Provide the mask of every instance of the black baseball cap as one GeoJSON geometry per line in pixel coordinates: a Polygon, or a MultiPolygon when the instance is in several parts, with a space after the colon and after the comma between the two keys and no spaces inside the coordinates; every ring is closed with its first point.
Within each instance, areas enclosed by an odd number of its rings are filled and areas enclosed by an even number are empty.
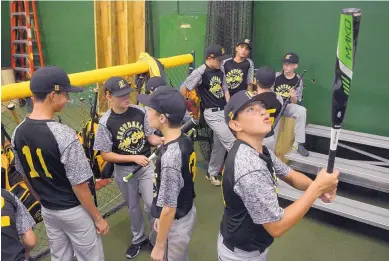
{"type": "Polygon", "coordinates": [[[32,93],[49,93],[53,91],[77,92],[82,92],[84,88],[80,87],[73,86],[70,84],[70,80],[66,72],[62,69],[56,66],[47,66],[37,69],[32,75],[30,82],[30,89],[32,93]]]}
{"type": "Polygon", "coordinates": [[[155,77],[151,77],[148,81],[147,79],[146,88],[146,90],[150,92],[150,91],[152,92],[156,90],[156,88],[160,87],[161,86],[166,86],[166,80],[164,78],[157,76],[153,76],[155,77]]]}
{"type": "Polygon", "coordinates": [[[185,100],[183,96],[177,89],[171,87],[159,86],[164,88],[157,88],[151,95],[141,94],[137,94],[137,100],[144,105],[154,109],[158,112],[165,115],[170,121],[175,122],[180,122],[183,120],[186,110],[186,105],[185,100]]]}
{"type": "Polygon", "coordinates": [[[121,77],[110,77],[104,84],[104,89],[107,93],[107,91],[113,96],[117,97],[126,95],[130,93],[134,90],[127,81],[127,80],[121,77]]]}
{"type": "Polygon", "coordinates": [[[269,88],[273,86],[275,82],[276,75],[272,68],[271,68],[267,66],[262,66],[264,67],[261,67],[257,70],[255,78],[256,78],[256,82],[260,84],[262,86],[266,88],[269,88]]]}
{"type": "Polygon", "coordinates": [[[252,102],[257,101],[262,101],[264,96],[260,95],[255,95],[249,91],[248,91],[243,90],[236,93],[231,97],[229,101],[225,107],[224,112],[225,120],[228,126],[230,120],[231,120],[235,119],[238,113],[247,105],[252,102]]]}
{"type": "Polygon", "coordinates": [[[287,53],[282,60],[285,63],[297,64],[299,63],[299,59],[298,55],[292,52],[288,53],[287,53]]]}
{"type": "Polygon", "coordinates": [[[236,46],[243,44],[245,44],[249,47],[250,51],[252,48],[251,44],[251,40],[246,38],[245,39],[241,39],[241,40],[237,42],[236,46]]]}
{"type": "Polygon", "coordinates": [[[205,57],[208,58],[215,58],[220,61],[222,61],[226,59],[231,57],[231,55],[225,55],[225,50],[221,45],[217,44],[212,44],[208,46],[205,51],[205,57]]]}

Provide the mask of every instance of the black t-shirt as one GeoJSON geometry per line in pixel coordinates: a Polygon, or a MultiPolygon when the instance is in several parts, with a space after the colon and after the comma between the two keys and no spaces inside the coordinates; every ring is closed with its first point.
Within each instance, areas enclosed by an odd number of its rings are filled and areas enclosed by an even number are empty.
{"type": "MultiPolygon", "coordinates": [[[[289,79],[286,78],[283,72],[280,72],[276,74],[276,78],[274,88],[274,92],[278,95],[282,97],[284,101],[290,96],[289,92],[297,83],[300,77],[297,73],[293,78],[289,79]]],[[[302,101],[303,81],[300,81],[300,85],[296,88],[296,92],[298,101],[302,101]]]]}
{"type": "Polygon", "coordinates": [[[247,90],[247,84],[253,84],[254,70],[254,66],[253,62],[249,59],[245,59],[243,62],[239,63],[235,62],[233,58],[231,58],[223,61],[223,69],[225,73],[225,80],[222,84],[227,87],[231,96],[232,96],[239,91],[243,90],[247,90]]]}
{"type": "MultiPolygon", "coordinates": [[[[273,92],[264,92],[257,95],[262,96],[262,100],[266,107],[266,109],[270,117],[270,119],[273,126],[273,124],[275,119],[279,114],[282,106],[281,102],[277,99],[277,95],[273,92]]],[[[266,136],[272,136],[274,133],[274,131],[273,131],[266,136]]]]}
{"type": "MultiPolygon", "coordinates": [[[[149,128],[146,110],[140,106],[132,105],[127,110],[127,111],[121,114],[117,114],[110,110],[107,111],[100,120],[93,149],[108,152],[112,152],[123,155],[144,155],[148,157],[151,155],[151,145],[148,143],[147,136],[151,136],[154,131],[153,129],[149,128]]],[[[114,164],[125,166],[132,166],[137,164],[134,162],[128,162],[126,163],[116,163],[114,164]]]]}
{"type": "Polygon", "coordinates": [[[72,208],[81,204],[73,191],[72,186],[88,181],[92,178],[93,174],[81,144],[78,139],[75,131],[65,125],[58,123],[53,120],[35,120],[26,118],[20,125],[16,127],[12,141],[12,145],[15,152],[15,165],[17,170],[27,177],[33,188],[40,197],[42,206],[49,209],[56,210],[62,210],[72,208]]]}
{"type": "Polygon", "coordinates": [[[161,146],[158,150],[158,154],[155,167],[155,172],[153,194],[153,200],[151,209],[151,213],[154,218],[159,218],[163,207],[168,206],[176,209],[175,219],[179,219],[185,216],[192,208],[193,204],[193,200],[195,197],[194,182],[196,175],[196,154],[194,150],[193,142],[189,137],[184,134],[182,134],[179,138],[161,146]]]}
{"type": "Polygon", "coordinates": [[[223,71],[219,69],[213,69],[209,68],[205,63],[192,72],[184,82],[183,85],[190,91],[196,88],[198,94],[201,100],[201,104],[204,109],[209,108],[224,107],[226,104],[225,95],[225,91],[222,86],[224,75],[223,71]]]}

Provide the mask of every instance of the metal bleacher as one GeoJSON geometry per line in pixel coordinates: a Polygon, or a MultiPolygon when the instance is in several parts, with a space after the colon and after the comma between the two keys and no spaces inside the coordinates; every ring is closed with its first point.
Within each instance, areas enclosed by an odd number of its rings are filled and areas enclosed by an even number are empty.
{"type": "MultiPolygon", "coordinates": [[[[348,151],[369,157],[370,160],[354,160],[337,157],[335,163],[335,168],[339,170],[340,174],[339,178],[341,182],[358,186],[385,193],[389,193],[389,159],[385,158],[389,153],[389,138],[380,136],[346,130],[342,130],[339,140],[339,146],[348,151]],[[385,151],[385,157],[380,156],[352,145],[363,145],[380,149],[385,151]],[[347,142],[347,145],[341,142],[347,142]]],[[[315,202],[314,207],[321,210],[352,219],[384,229],[389,230],[389,209],[366,203],[345,197],[337,196],[335,201],[330,204],[325,204],[318,200],[315,202]]],[[[291,151],[284,156],[290,161],[288,163],[293,169],[310,174],[316,175],[319,169],[327,167],[328,155],[310,151],[309,157],[304,157],[293,151],[291,151]]],[[[309,124],[306,128],[306,135],[330,139],[330,127],[309,124]]],[[[280,183],[280,197],[294,201],[301,197],[303,192],[296,190],[285,183],[280,183]]]]}

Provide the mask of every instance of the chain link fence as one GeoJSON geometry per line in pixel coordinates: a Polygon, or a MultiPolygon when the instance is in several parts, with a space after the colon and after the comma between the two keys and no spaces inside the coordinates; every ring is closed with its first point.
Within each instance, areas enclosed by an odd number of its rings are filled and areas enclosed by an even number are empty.
{"type": "MultiPolygon", "coordinates": [[[[85,87],[84,91],[80,93],[71,93],[69,102],[65,107],[63,111],[55,115],[55,120],[67,125],[74,129],[78,133],[90,119],[92,114],[91,111],[95,97],[95,91],[100,87],[100,95],[103,84],[94,84],[85,87]]],[[[112,215],[122,208],[125,204],[118,187],[112,179],[96,179],[97,200],[98,208],[105,218],[112,215]]],[[[1,120],[5,127],[7,133],[11,136],[17,125],[30,113],[32,108],[27,99],[17,100],[1,103],[1,120]]],[[[34,231],[38,238],[38,242],[31,254],[34,258],[38,260],[49,254],[49,246],[44,223],[40,222],[35,226],[34,231]]],[[[164,69],[169,83],[176,88],[187,78],[190,64],[164,69]]],[[[9,174],[9,182],[11,186],[22,180],[21,175],[16,172],[9,174]]],[[[105,107],[105,110],[99,110],[100,117],[109,107],[105,98],[100,96],[98,101],[106,104],[99,104],[99,108],[105,107]]],[[[144,84],[141,89],[136,91],[131,98],[132,103],[136,103],[136,93],[144,93],[144,84]]],[[[127,80],[134,82],[136,77],[128,75],[127,80]]],[[[136,84],[131,85],[136,89],[136,84]]]]}

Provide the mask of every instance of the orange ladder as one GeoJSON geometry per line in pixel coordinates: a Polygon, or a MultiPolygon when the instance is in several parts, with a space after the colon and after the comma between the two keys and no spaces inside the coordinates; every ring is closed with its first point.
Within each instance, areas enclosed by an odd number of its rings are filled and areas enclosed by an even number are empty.
{"type": "Polygon", "coordinates": [[[39,68],[44,66],[40,36],[37,15],[37,11],[35,1],[31,0],[26,0],[22,1],[11,1],[11,65],[15,73],[15,78],[16,82],[25,81],[29,80],[34,71],[39,68]],[[38,55],[40,59],[35,59],[38,55]]]}

